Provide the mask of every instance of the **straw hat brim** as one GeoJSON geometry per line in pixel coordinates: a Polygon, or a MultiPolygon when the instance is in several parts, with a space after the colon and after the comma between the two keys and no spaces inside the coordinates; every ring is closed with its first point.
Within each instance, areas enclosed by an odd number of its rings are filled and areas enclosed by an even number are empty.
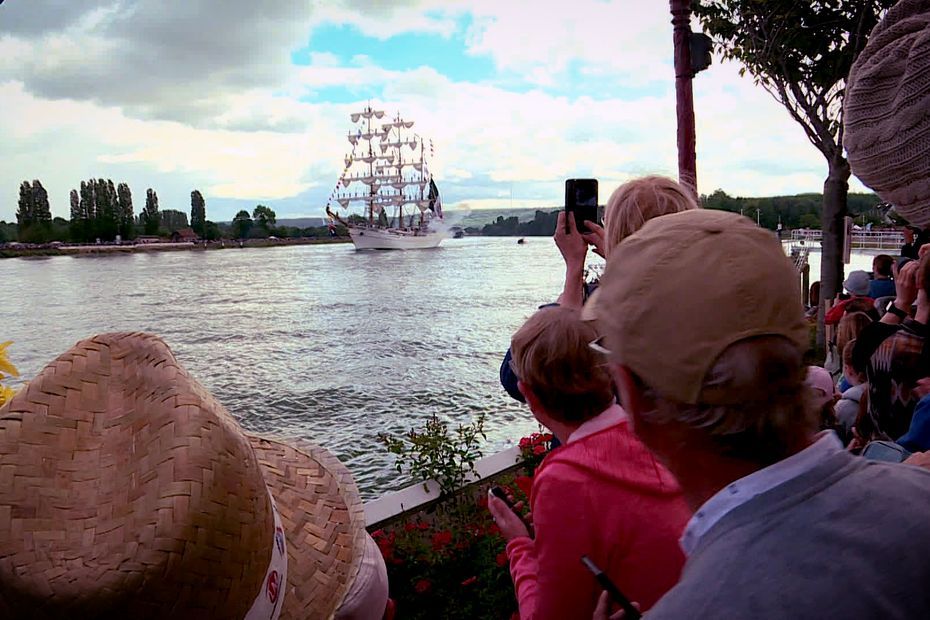
{"type": "Polygon", "coordinates": [[[288,554],[287,585],[280,619],[332,618],[357,576],[363,553],[366,532],[364,512],[357,488],[349,471],[337,458],[323,448],[305,441],[248,435],[267,484],[275,500],[285,533],[288,554]]]}

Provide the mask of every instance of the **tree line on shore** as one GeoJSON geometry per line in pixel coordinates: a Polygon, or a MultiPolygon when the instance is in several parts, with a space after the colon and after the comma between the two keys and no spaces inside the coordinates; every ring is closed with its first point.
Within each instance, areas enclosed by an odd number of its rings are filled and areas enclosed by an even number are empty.
{"type": "Polygon", "coordinates": [[[100,178],[82,181],[79,188],[70,191],[70,219],[52,216],[47,192],[39,180],[21,182],[15,223],[0,221],[0,243],[11,241],[40,244],[56,241],[82,243],[129,241],[141,236],[173,237],[190,228],[198,239],[211,241],[226,238],[239,239],[277,237],[326,237],[332,234],[345,235],[346,231],[340,226],[331,231],[327,226],[305,228],[276,226],[276,212],[264,205],[257,205],[252,212],[241,209],[231,223],[219,223],[206,219],[206,200],[198,189],[191,192],[190,219],[187,212],[173,209],[160,209],[157,192],[151,188],[146,189],[145,206],[138,215],[134,215],[132,194],[128,184],[100,178]]]}
{"type": "MultiPolygon", "coordinates": [[[[740,213],[752,219],[757,219],[761,226],[774,231],[780,222],[785,229],[802,228],[821,229],[820,211],[822,207],[822,195],[813,193],[785,196],[754,198],[733,197],[719,189],[708,195],[701,195],[700,200],[704,208],[730,211],[740,213]]],[[[560,207],[554,207],[550,210],[537,210],[532,220],[521,222],[517,216],[498,216],[496,220],[481,227],[470,227],[465,230],[469,233],[490,236],[550,236],[554,234],[560,207]]],[[[881,200],[874,194],[848,194],[849,213],[859,225],[883,223],[882,216],[877,207],[881,200]]]]}

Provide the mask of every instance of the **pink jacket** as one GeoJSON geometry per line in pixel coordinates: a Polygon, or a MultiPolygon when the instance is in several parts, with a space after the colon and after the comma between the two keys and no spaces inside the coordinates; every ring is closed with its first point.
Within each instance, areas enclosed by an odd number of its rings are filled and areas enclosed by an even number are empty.
{"type": "Polygon", "coordinates": [[[677,582],[684,562],[678,539],[691,515],[671,474],[660,465],[634,435],[627,420],[557,448],[544,459],[535,475],[530,499],[536,539],[523,537],[510,540],[507,550],[519,605],[521,619],[552,619],[591,618],[601,588],[580,561],[581,555],[587,555],[604,571],[626,596],[647,610],[677,582]]]}

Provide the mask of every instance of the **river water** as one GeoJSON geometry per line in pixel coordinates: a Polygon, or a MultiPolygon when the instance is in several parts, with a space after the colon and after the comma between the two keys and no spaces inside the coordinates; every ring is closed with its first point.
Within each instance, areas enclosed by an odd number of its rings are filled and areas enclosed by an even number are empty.
{"type": "Polygon", "coordinates": [[[0,261],[0,280],[5,291],[0,302],[0,341],[14,340],[9,356],[27,379],[80,339],[106,331],[142,330],[162,335],[181,362],[249,430],[301,436],[329,449],[348,465],[367,499],[407,483],[392,467],[393,459],[376,439],[377,432],[399,433],[420,425],[433,412],[454,423],[471,421],[479,412],[487,413],[485,453],[515,443],[521,436],[538,428],[527,409],[509,398],[498,385],[498,367],[512,333],[538,305],[554,300],[560,290],[564,267],[550,238],[531,238],[522,246],[511,238],[468,238],[446,241],[436,250],[401,252],[356,252],[349,244],[4,260],[0,261]]]}
{"type": "MultiPolygon", "coordinates": [[[[149,331],[164,337],[182,363],[247,429],[306,438],[332,450],[353,472],[365,498],[372,498],[410,482],[395,472],[392,458],[375,438],[378,432],[400,433],[421,425],[432,412],[453,423],[468,422],[482,412],[487,413],[485,454],[511,444],[538,427],[528,410],[505,395],[498,382],[498,367],[512,333],[538,305],[554,300],[561,288],[564,266],[550,238],[529,238],[523,246],[511,238],[470,238],[446,241],[436,250],[401,252],[356,252],[350,244],[2,260],[0,278],[5,293],[0,300],[0,341],[14,340],[9,353],[26,380],[80,339],[106,331],[149,331]]],[[[850,269],[871,269],[871,256],[855,254],[850,269]]],[[[812,281],[819,277],[819,253],[811,253],[812,281]]]]}

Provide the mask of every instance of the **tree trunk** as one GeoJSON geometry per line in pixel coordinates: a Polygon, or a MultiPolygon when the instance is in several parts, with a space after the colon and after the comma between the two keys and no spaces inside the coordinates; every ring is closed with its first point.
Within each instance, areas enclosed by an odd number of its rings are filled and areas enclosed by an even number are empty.
{"type": "Polygon", "coordinates": [[[818,313],[817,344],[818,350],[825,350],[824,318],[825,302],[832,299],[841,291],[844,272],[843,256],[845,221],[847,209],[848,179],[850,175],[850,168],[848,162],[840,153],[828,160],[829,173],[824,186],[821,220],[823,235],[821,261],[821,282],[820,307],[818,313]]]}

